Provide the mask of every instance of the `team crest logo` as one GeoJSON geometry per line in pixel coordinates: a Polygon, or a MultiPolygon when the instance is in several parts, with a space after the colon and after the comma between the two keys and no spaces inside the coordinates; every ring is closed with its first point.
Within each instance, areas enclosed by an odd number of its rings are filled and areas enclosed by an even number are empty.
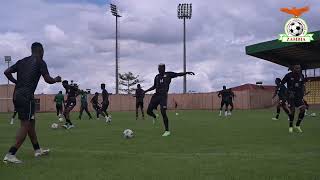
{"type": "Polygon", "coordinates": [[[293,15],[294,17],[288,20],[285,25],[284,30],[285,30],[285,34],[280,34],[280,36],[279,40],[283,42],[310,42],[315,39],[312,38],[313,34],[308,34],[308,28],[307,24],[300,16],[304,13],[309,11],[309,7],[305,7],[297,9],[298,8],[293,7],[292,9],[285,8],[281,8],[280,10],[285,13],[293,15]]]}

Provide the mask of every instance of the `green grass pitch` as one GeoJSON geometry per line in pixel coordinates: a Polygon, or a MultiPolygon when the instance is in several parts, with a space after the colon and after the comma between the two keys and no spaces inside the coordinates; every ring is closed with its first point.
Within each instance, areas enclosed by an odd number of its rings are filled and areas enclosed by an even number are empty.
{"type": "MultiPolygon", "coordinates": [[[[134,112],[112,113],[113,120],[111,126],[100,120],[88,120],[85,113],[82,120],[77,120],[78,113],[73,113],[72,118],[76,128],[69,130],[60,129],[54,130],[50,128],[51,124],[58,121],[53,113],[37,113],[37,124],[38,136],[41,146],[51,148],[51,155],[37,159],[33,157],[33,150],[28,138],[16,156],[25,162],[20,165],[0,164],[0,180],[7,180],[41,180],[98,180],[102,179],[123,180],[208,180],[249,180],[253,179],[262,180],[320,180],[320,117],[307,117],[301,126],[305,133],[299,134],[288,134],[288,120],[282,111],[279,121],[272,121],[274,110],[257,110],[255,111],[235,111],[232,117],[218,117],[218,112],[202,111],[181,111],[178,117],[173,112],[169,113],[170,124],[172,136],[168,137],[162,137],[163,129],[162,118],[154,126],[150,119],[136,121],[134,112]],[[135,134],[135,138],[127,140],[122,137],[123,129],[132,129],[135,134]]],[[[14,136],[19,125],[17,120],[13,126],[9,124],[10,114],[0,114],[0,154],[2,158],[14,141],[14,136]]]]}

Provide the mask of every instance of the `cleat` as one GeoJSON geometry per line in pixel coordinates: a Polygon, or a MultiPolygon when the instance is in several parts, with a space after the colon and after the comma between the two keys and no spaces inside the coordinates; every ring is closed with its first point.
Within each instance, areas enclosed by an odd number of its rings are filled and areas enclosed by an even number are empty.
{"type": "Polygon", "coordinates": [[[219,114],[219,116],[222,116],[222,111],[220,111],[219,114]]]}
{"type": "Polygon", "coordinates": [[[7,163],[20,164],[22,163],[22,161],[18,159],[17,158],[15,155],[7,154],[6,155],[3,160],[3,162],[7,164],[7,163]]]}
{"type": "Polygon", "coordinates": [[[14,119],[12,118],[10,122],[10,125],[13,125],[14,123],[14,119]]]}
{"type": "Polygon", "coordinates": [[[225,112],[225,116],[228,116],[228,112],[226,110],[225,112]]]}
{"type": "Polygon", "coordinates": [[[166,137],[171,135],[170,131],[165,131],[165,133],[161,136],[166,137]]]}
{"type": "Polygon", "coordinates": [[[37,157],[48,155],[50,151],[49,149],[39,149],[35,151],[34,156],[37,157]]]}
{"type": "Polygon", "coordinates": [[[275,120],[276,121],[280,119],[276,118],[272,118],[272,120],[275,120]]]}
{"type": "Polygon", "coordinates": [[[64,120],[61,116],[58,120],[59,122],[63,122],[64,120]]]}
{"type": "Polygon", "coordinates": [[[299,127],[301,126],[295,126],[294,128],[296,132],[301,133],[303,132],[301,128],[299,127]]]}
{"type": "Polygon", "coordinates": [[[231,116],[232,114],[233,113],[229,112],[228,115],[231,116]]]}
{"type": "Polygon", "coordinates": [[[293,128],[291,127],[289,127],[289,133],[293,133],[293,128]]]}
{"type": "Polygon", "coordinates": [[[100,118],[97,118],[97,120],[100,120],[100,118]]]}
{"type": "Polygon", "coordinates": [[[109,116],[110,117],[106,116],[105,119],[106,119],[106,123],[111,123],[111,117],[109,116]]]}
{"type": "Polygon", "coordinates": [[[61,126],[64,127],[66,129],[68,129],[69,126],[66,124],[61,126]]]}
{"type": "Polygon", "coordinates": [[[66,128],[69,129],[76,127],[72,124],[73,125],[70,125],[66,128]]]}

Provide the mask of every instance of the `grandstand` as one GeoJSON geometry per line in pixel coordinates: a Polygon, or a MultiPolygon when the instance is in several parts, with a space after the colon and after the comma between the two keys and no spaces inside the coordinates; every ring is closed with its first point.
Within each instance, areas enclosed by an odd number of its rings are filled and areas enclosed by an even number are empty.
{"type": "Polygon", "coordinates": [[[309,104],[315,104],[320,105],[320,58],[320,31],[310,33],[314,35],[314,41],[307,43],[283,43],[278,40],[274,40],[247,46],[246,49],[246,54],[255,57],[287,67],[294,63],[298,63],[301,64],[305,75],[307,77],[306,88],[306,92],[310,91],[310,93],[305,97],[309,104]]]}

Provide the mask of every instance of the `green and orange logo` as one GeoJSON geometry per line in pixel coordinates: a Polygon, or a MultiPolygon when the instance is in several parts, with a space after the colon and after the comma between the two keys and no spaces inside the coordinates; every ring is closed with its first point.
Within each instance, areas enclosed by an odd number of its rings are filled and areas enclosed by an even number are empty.
{"type": "Polygon", "coordinates": [[[293,18],[289,19],[286,23],[284,28],[285,32],[285,34],[280,34],[280,36],[279,40],[283,42],[310,42],[315,39],[312,38],[313,34],[308,34],[308,28],[307,24],[300,16],[304,13],[309,11],[309,7],[298,8],[294,7],[291,9],[285,8],[281,8],[280,11],[281,11],[294,16],[293,18]]]}

